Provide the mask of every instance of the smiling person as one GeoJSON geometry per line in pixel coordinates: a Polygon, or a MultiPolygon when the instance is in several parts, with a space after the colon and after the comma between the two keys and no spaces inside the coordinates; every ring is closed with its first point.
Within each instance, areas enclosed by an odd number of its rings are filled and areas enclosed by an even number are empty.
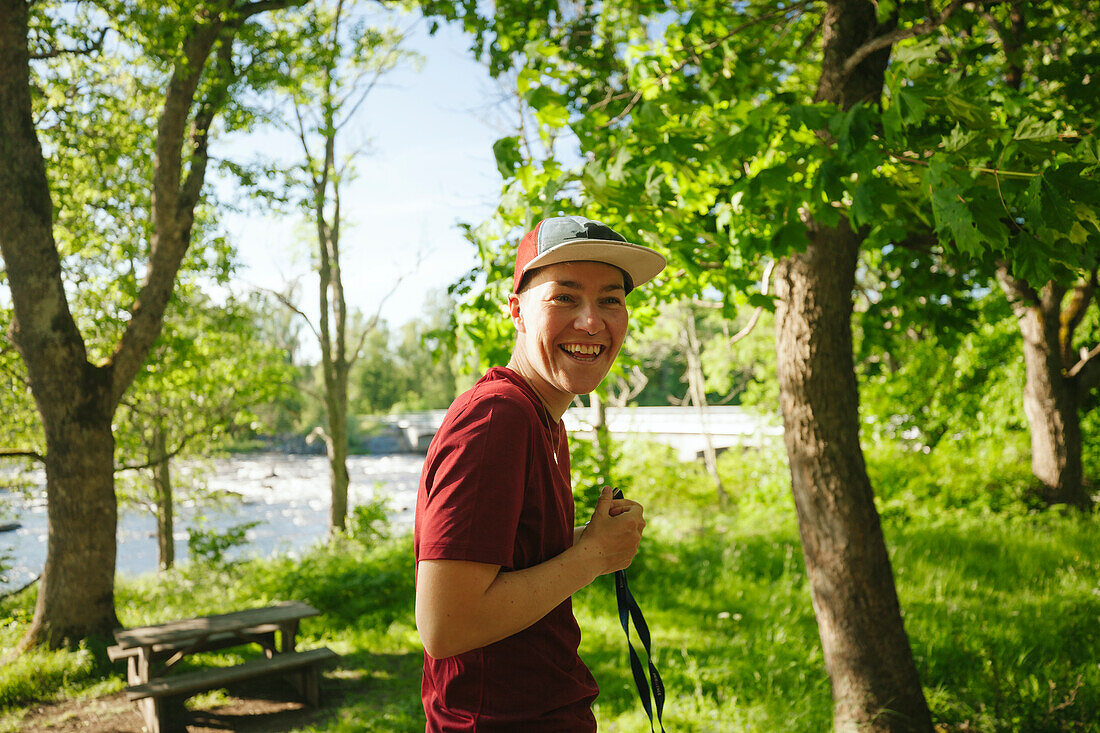
{"type": "Polygon", "coordinates": [[[637,552],[645,524],[642,506],[633,501],[613,499],[605,486],[589,523],[575,528],[567,436],[561,418],[576,395],[590,393],[605,378],[621,347],[630,321],[625,297],[633,288],[655,277],[666,265],[662,254],[628,242],[605,224],[575,216],[544,219],[520,241],[508,309],[517,334],[509,365],[493,368],[452,404],[428,451],[418,492],[414,533],[417,570],[415,621],[425,650],[422,695],[428,731],[595,731],[596,723],[591,708],[599,687],[578,654],[580,630],[572,611],[571,595],[601,575],[626,568],[637,552]]]}

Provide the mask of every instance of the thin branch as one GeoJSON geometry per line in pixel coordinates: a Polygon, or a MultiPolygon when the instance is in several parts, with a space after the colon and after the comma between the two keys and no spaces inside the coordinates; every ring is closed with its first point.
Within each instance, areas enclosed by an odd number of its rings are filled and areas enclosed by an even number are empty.
{"type": "Polygon", "coordinates": [[[303,5],[306,0],[257,0],[253,2],[247,2],[237,6],[235,9],[241,16],[242,20],[247,19],[255,15],[274,10],[284,9],[290,7],[303,5]]]}
{"type": "Polygon", "coordinates": [[[310,179],[314,190],[321,186],[321,182],[318,178],[314,171],[314,158],[309,148],[305,127],[305,123],[302,117],[301,107],[295,99],[294,104],[294,108],[297,125],[297,135],[302,147],[303,153],[306,163],[303,167],[310,179]]]}
{"type": "MultiPolygon", "coordinates": [[[[1076,284],[1070,301],[1060,318],[1060,332],[1059,336],[1067,354],[1070,353],[1075,331],[1083,319],[1091,303],[1097,290],[1097,269],[1094,269],[1087,279],[1076,284]]],[[[1067,364],[1070,359],[1066,359],[1067,364]]]]}
{"type": "Polygon", "coordinates": [[[1080,360],[1067,372],[1067,377],[1072,378],[1077,377],[1100,354],[1100,344],[1098,344],[1090,350],[1085,352],[1080,360]]]}
{"type": "Polygon", "coordinates": [[[109,30],[109,26],[101,29],[98,38],[84,45],[73,48],[56,48],[51,45],[44,51],[30,54],[29,59],[33,61],[57,58],[66,55],[87,55],[102,50],[105,38],[109,30]]]}
{"type": "Polygon", "coordinates": [[[180,454],[184,449],[187,443],[205,430],[196,430],[183,438],[175,449],[166,452],[151,459],[145,463],[139,464],[128,464],[114,467],[115,473],[130,470],[138,470],[150,468],[166,460],[170,460],[180,454]]]}
{"type": "MultiPolygon", "coordinates": [[[[400,45],[406,41],[411,28],[402,32],[396,40],[384,60],[375,71],[374,77],[368,84],[350,110],[344,117],[343,121],[336,124],[336,129],[340,129],[355,116],[356,112],[385,73],[389,72],[388,64],[392,61],[396,64],[400,45]]],[[[364,76],[366,72],[355,81],[352,86],[354,88],[364,76]]]]}
{"type": "MultiPolygon", "coordinates": [[[[754,311],[747,324],[737,333],[732,336],[729,342],[731,346],[742,340],[750,334],[757,324],[764,310],[764,306],[757,306],[754,311]]],[[[775,260],[771,260],[767,265],[762,276],[761,294],[767,295],[771,281],[771,277],[775,264],[775,260]]]]}
{"type": "Polygon", "coordinates": [[[287,296],[272,289],[262,287],[258,287],[258,289],[268,293],[274,297],[285,307],[302,318],[318,340],[320,340],[320,334],[308,316],[295,305],[287,296]]]}
{"type": "MultiPolygon", "coordinates": [[[[984,173],[993,175],[1028,179],[1039,177],[1042,173],[1003,170],[1003,169],[978,166],[951,166],[955,170],[984,173]]],[[[930,161],[909,155],[895,153],[886,151],[886,154],[891,158],[900,162],[909,163],[926,166],[930,165],[930,161]]]]}
{"type": "Polygon", "coordinates": [[[44,464],[45,462],[45,457],[40,453],[33,451],[0,451],[0,458],[30,458],[44,464]]]}
{"type": "Polygon", "coordinates": [[[842,72],[844,76],[851,74],[860,63],[873,53],[903,40],[924,34],[944,24],[955,11],[963,4],[963,0],[952,0],[937,17],[915,25],[878,36],[868,41],[855,50],[846,60],[842,72]]]}
{"type": "Polygon", "coordinates": [[[360,356],[364,344],[367,337],[376,327],[381,318],[381,311],[385,304],[395,293],[400,285],[409,274],[418,270],[424,256],[423,251],[419,251],[415,262],[409,270],[397,277],[389,291],[380,300],[374,313],[364,326],[355,349],[351,353],[347,360],[349,368],[354,365],[360,356]]]}

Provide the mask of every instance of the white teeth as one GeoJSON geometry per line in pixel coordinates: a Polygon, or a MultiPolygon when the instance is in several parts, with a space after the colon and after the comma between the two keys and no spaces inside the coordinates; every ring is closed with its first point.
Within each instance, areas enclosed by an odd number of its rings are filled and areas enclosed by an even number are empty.
{"type": "Polygon", "coordinates": [[[568,352],[580,355],[596,355],[600,353],[603,347],[598,345],[567,344],[562,346],[568,352]]]}

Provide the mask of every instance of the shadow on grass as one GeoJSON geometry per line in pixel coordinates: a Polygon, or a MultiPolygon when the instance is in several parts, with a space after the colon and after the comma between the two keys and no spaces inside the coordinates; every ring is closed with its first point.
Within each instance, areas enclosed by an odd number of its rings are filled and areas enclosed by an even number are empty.
{"type": "Polygon", "coordinates": [[[325,671],[321,681],[321,706],[315,709],[293,701],[300,700],[292,685],[284,679],[259,680],[232,686],[228,690],[236,699],[229,705],[189,711],[189,731],[225,731],[286,733],[292,731],[422,731],[424,723],[419,692],[419,681],[422,658],[415,653],[389,654],[359,652],[342,656],[339,662],[325,671]]]}

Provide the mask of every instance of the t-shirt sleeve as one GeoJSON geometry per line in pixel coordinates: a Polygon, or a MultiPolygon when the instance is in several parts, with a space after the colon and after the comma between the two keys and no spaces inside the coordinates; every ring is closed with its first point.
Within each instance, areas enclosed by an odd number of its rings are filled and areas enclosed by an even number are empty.
{"type": "Polygon", "coordinates": [[[522,509],[531,451],[533,422],[527,413],[530,409],[507,395],[491,394],[474,401],[440,431],[424,472],[425,491],[420,528],[418,560],[446,559],[471,561],[500,565],[510,570],[514,564],[514,546],[522,509]]]}

